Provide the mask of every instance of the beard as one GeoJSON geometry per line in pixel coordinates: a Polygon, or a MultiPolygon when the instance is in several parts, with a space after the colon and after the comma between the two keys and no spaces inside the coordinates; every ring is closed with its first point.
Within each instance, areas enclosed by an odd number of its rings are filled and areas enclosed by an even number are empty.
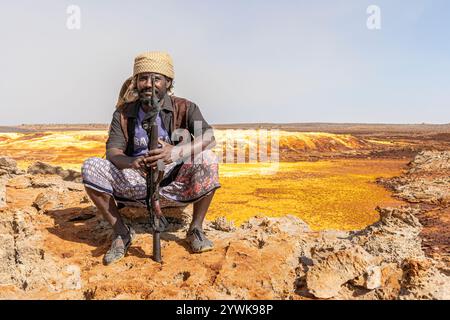
{"type": "MultiPolygon", "coordinates": [[[[148,105],[150,106],[152,103],[152,95],[148,95],[145,93],[150,92],[151,94],[151,90],[142,90],[139,95],[140,99],[140,100],[143,104],[148,105]]],[[[160,104],[163,98],[162,96],[161,98],[161,93],[159,90],[155,90],[155,94],[157,103],[160,104]]]]}

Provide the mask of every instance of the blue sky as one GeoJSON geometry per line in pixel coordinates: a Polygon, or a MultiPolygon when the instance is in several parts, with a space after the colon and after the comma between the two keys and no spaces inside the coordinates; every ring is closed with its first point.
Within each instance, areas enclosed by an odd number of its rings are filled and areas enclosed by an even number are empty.
{"type": "Polygon", "coordinates": [[[47,1],[4,1],[0,6],[0,36],[2,40],[0,65],[1,125],[28,123],[109,123],[121,84],[131,74],[134,56],[144,51],[158,50],[170,52],[175,62],[175,94],[196,101],[209,123],[281,122],[446,123],[450,122],[450,3],[444,0],[410,1],[347,0],[321,1],[257,1],[253,0],[209,1],[202,0],[190,1],[47,1]],[[67,7],[73,3],[81,8],[81,30],[67,30],[67,7]],[[366,26],[368,5],[378,5],[381,10],[381,30],[369,30],[366,26]]]}

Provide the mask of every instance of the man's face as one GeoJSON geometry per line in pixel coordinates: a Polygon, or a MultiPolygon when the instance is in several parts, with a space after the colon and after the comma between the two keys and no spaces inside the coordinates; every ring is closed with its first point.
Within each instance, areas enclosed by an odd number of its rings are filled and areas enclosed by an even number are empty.
{"type": "Polygon", "coordinates": [[[159,101],[166,95],[167,91],[171,84],[171,80],[169,80],[163,75],[156,73],[142,73],[137,75],[137,87],[140,99],[149,100],[152,95],[152,74],[154,77],[155,92],[159,101]]]}

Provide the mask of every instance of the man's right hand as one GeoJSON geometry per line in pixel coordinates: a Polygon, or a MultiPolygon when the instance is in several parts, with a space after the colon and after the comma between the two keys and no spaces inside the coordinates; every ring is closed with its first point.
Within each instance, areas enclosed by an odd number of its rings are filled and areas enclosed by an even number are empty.
{"type": "Polygon", "coordinates": [[[139,156],[141,157],[138,157],[134,160],[133,160],[131,164],[131,168],[134,169],[138,170],[141,169],[145,169],[146,167],[145,168],[144,156],[139,156]]]}
{"type": "Polygon", "coordinates": [[[124,151],[120,149],[116,148],[112,148],[107,150],[106,155],[106,159],[112,162],[117,168],[122,169],[132,168],[135,169],[140,169],[145,168],[143,165],[143,156],[137,157],[130,157],[124,154],[124,151]]]}
{"type": "MultiPolygon", "coordinates": [[[[133,160],[131,163],[130,167],[133,169],[139,170],[140,169],[144,170],[148,169],[147,167],[149,164],[148,159],[146,163],[146,161],[144,161],[150,157],[145,155],[144,156],[140,156],[133,160]]],[[[152,168],[152,169],[156,169],[157,165],[155,163],[152,168]]]]}
{"type": "Polygon", "coordinates": [[[108,150],[106,155],[108,160],[111,161],[114,165],[120,169],[133,168],[131,169],[142,170],[147,170],[144,160],[147,156],[145,155],[133,158],[126,156],[122,150],[113,148],[108,150]]]}

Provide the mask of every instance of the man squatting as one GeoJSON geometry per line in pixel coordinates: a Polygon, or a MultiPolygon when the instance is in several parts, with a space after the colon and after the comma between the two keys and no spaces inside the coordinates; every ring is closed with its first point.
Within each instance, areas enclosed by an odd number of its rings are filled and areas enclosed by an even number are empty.
{"type": "Polygon", "coordinates": [[[160,200],[154,202],[154,206],[166,207],[193,204],[193,218],[185,237],[193,253],[205,252],[213,249],[213,244],[205,235],[202,224],[216,189],[220,187],[218,175],[218,159],[211,149],[216,144],[211,126],[206,122],[196,104],[188,100],[172,95],[174,75],[172,58],[168,54],[160,52],[148,52],[135,57],[133,76],[126,80],[122,87],[109,130],[106,146],[106,159],[94,157],[86,159],[82,166],[82,176],[87,194],[106,220],[110,223],[114,230],[112,243],[104,258],[104,263],[109,264],[124,257],[133,240],[135,233],[132,228],[124,223],[119,213],[117,203],[144,203],[146,196],[146,166],[164,166],[164,176],[159,189],[160,200]],[[145,119],[150,106],[147,102],[152,96],[152,76],[154,80],[155,91],[161,111],[157,117],[159,142],[159,148],[149,152],[147,132],[142,128],[142,123],[145,119]]]}

